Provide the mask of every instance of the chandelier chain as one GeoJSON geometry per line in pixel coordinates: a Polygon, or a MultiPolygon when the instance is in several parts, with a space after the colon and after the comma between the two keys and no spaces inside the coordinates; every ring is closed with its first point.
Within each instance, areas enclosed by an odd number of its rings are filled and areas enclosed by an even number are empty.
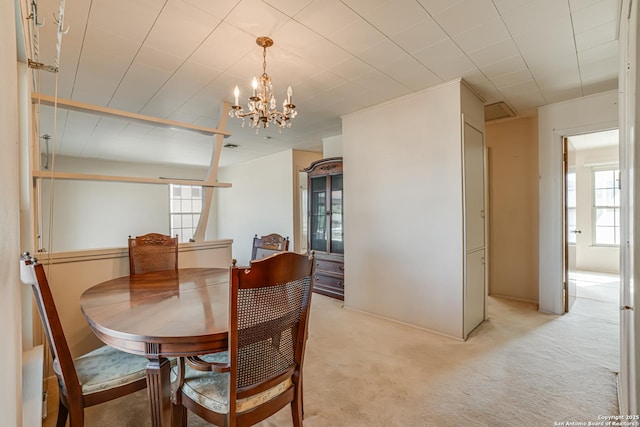
{"type": "Polygon", "coordinates": [[[266,49],[268,48],[264,47],[263,48],[263,75],[266,75],[266,49]]]}

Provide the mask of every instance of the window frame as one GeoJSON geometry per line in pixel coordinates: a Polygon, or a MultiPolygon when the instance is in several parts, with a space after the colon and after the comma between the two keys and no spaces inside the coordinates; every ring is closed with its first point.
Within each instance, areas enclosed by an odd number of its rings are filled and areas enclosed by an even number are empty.
{"type": "Polygon", "coordinates": [[[566,183],[566,204],[567,202],[566,211],[566,217],[565,222],[567,237],[567,244],[575,246],[577,243],[577,234],[570,229],[572,224],[569,223],[569,212],[573,211],[574,213],[573,217],[575,218],[574,230],[578,230],[577,219],[577,171],[572,168],[567,172],[566,183]],[[569,181],[568,176],[573,175],[574,193],[574,202],[573,206],[570,205],[569,200],[568,194],[569,190],[569,181]]]}
{"type": "Polygon", "coordinates": [[[611,247],[615,248],[620,246],[620,192],[620,169],[618,165],[608,165],[606,166],[595,166],[591,167],[591,197],[592,201],[591,206],[591,230],[592,236],[591,241],[591,245],[595,247],[611,247]],[[603,188],[596,188],[596,172],[614,172],[614,183],[612,188],[604,188],[614,190],[614,205],[597,205],[596,191],[603,188]],[[598,209],[613,209],[614,226],[599,226],[602,227],[612,227],[614,231],[614,243],[602,243],[597,241],[597,213],[598,209]],[[618,190],[618,197],[615,196],[615,190],[618,190]]]}
{"type": "Polygon", "coordinates": [[[169,195],[168,199],[169,207],[169,219],[170,235],[178,235],[178,240],[180,243],[193,242],[193,237],[197,231],[198,223],[201,218],[204,200],[204,186],[177,184],[169,184],[169,195]],[[178,197],[174,197],[174,191],[178,187],[181,191],[185,187],[191,188],[191,196],[183,198],[182,194],[178,197]],[[184,205],[183,201],[188,201],[191,206],[191,210],[185,212],[182,208],[184,205]],[[194,200],[200,200],[200,210],[198,211],[193,209],[194,200]],[[174,215],[180,215],[180,227],[174,225],[174,215]],[[187,227],[183,226],[185,217],[189,216],[191,221],[191,225],[187,227]],[[193,196],[193,189],[199,189],[199,196],[193,196]],[[174,202],[179,201],[180,209],[174,209],[174,202]],[[184,232],[190,230],[190,236],[186,238],[184,232]]]}

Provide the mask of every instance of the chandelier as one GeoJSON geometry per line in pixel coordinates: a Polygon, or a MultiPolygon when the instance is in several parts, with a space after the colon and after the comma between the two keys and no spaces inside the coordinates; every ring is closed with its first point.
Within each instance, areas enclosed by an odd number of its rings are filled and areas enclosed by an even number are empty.
{"type": "Polygon", "coordinates": [[[243,119],[243,128],[245,124],[245,118],[249,118],[250,127],[256,128],[256,134],[260,128],[267,128],[271,122],[281,128],[290,128],[291,124],[290,120],[296,117],[297,113],[295,105],[291,103],[292,95],[292,89],[289,85],[287,92],[287,96],[282,105],[282,111],[278,111],[275,97],[273,90],[271,79],[266,72],[266,52],[267,48],[273,45],[273,40],[268,37],[258,37],[256,43],[263,48],[263,72],[259,79],[254,77],[252,83],[253,92],[252,96],[248,98],[248,112],[244,111],[242,106],[239,105],[239,89],[237,85],[234,90],[235,102],[230,111],[228,116],[243,119]]]}

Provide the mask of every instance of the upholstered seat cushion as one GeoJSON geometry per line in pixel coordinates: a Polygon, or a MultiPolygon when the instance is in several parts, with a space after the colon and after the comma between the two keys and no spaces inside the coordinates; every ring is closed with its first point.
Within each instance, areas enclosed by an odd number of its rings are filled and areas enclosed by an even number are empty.
{"type": "MultiPolygon", "coordinates": [[[[224,373],[204,372],[193,369],[186,364],[185,375],[185,380],[181,391],[190,398],[202,406],[215,412],[224,414],[228,412],[228,393],[229,373],[224,373]]],[[[236,411],[239,413],[247,411],[263,403],[268,401],[286,391],[293,384],[290,377],[284,381],[277,385],[259,394],[245,398],[236,400],[236,411]]],[[[214,362],[223,363],[227,361],[228,357],[228,352],[221,352],[200,357],[207,362],[214,362]]],[[[172,371],[172,382],[177,376],[176,367],[172,371]]]]}
{"type": "MultiPolygon", "coordinates": [[[[75,359],[74,363],[83,394],[88,394],[106,390],[133,382],[146,377],[146,367],[149,361],[145,358],[120,351],[108,346],[103,346],[75,359]]],[[[60,377],[60,368],[57,360],[55,360],[53,366],[55,373],[60,377]]]]}

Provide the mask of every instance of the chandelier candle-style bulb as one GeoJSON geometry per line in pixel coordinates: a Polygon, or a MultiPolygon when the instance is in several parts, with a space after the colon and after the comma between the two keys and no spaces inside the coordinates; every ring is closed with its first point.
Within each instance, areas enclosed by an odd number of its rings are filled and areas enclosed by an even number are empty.
{"type": "Polygon", "coordinates": [[[292,89],[290,85],[287,90],[287,95],[282,104],[282,111],[277,110],[276,98],[274,93],[271,79],[266,70],[266,49],[273,45],[273,40],[268,37],[259,37],[255,42],[263,48],[263,74],[258,78],[254,77],[252,80],[252,95],[248,100],[248,112],[244,111],[242,106],[239,105],[239,90],[237,85],[234,90],[235,102],[228,116],[243,119],[243,127],[248,117],[250,126],[258,131],[259,128],[266,128],[271,123],[281,128],[290,128],[291,124],[290,120],[296,117],[297,113],[296,107],[292,103],[292,89]]]}

